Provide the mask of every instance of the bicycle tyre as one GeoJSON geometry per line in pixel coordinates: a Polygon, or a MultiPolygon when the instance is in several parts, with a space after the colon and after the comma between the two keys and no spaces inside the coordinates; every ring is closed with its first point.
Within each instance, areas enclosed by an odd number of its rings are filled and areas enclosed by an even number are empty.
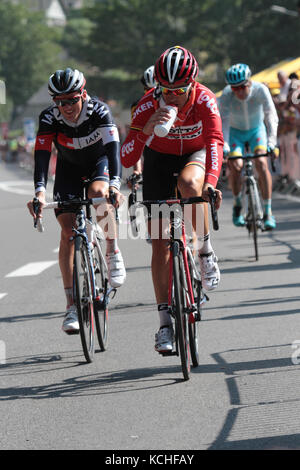
{"type": "Polygon", "coordinates": [[[94,310],[96,330],[99,346],[101,351],[105,351],[107,349],[108,339],[108,300],[107,296],[108,284],[108,274],[106,265],[101,248],[101,242],[100,238],[96,237],[96,241],[93,252],[93,263],[95,283],[96,292],[95,293],[94,310]]]}
{"type": "Polygon", "coordinates": [[[174,296],[173,300],[174,304],[175,326],[175,336],[179,351],[183,376],[185,380],[189,380],[190,368],[190,351],[189,347],[188,324],[188,320],[187,316],[184,312],[184,295],[182,282],[183,272],[183,267],[182,256],[179,251],[179,243],[175,242],[173,248],[173,272],[174,292],[174,296]]]}
{"type": "Polygon", "coordinates": [[[94,311],[92,293],[92,275],[91,266],[89,260],[88,250],[81,237],[77,237],[75,240],[74,265],[74,298],[76,302],[80,332],[80,336],[83,350],[86,361],[89,363],[93,362],[95,347],[94,316],[94,311]]]}
{"type": "Polygon", "coordinates": [[[256,222],[257,216],[256,211],[255,200],[254,189],[252,185],[250,183],[248,190],[248,200],[249,204],[248,209],[248,213],[250,213],[251,222],[250,231],[251,231],[254,245],[255,258],[257,262],[259,258],[258,248],[257,231],[257,226],[256,222]]]}
{"type": "MultiPolygon", "coordinates": [[[[200,320],[196,321],[192,321],[192,317],[189,316],[188,328],[189,334],[189,342],[191,357],[193,367],[199,366],[199,330],[200,320]]],[[[201,282],[195,278],[194,271],[192,263],[189,259],[192,254],[189,250],[188,253],[188,262],[190,274],[193,293],[195,303],[197,307],[197,313],[201,318],[201,314],[202,306],[201,308],[202,287],[201,282]]]]}

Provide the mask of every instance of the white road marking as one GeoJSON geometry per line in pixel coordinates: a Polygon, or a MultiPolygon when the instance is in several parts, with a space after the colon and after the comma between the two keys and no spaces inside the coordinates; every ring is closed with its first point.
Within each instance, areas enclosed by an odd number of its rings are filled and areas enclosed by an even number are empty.
{"type": "Polygon", "coordinates": [[[6,293],[0,293],[0,300],[6,296],[8,294],[6,293]]]}
{"type": "Polygon", "coordinates": [[[15,277],[30,276],[38,275],[39,274],[50,267],[57,263],[59,261],[46,261],[42,262],[37,262],[29,263],[14,271],[10,273],[5,276],[7,278],[15,277]]]}
{"type": "Polygon", "coordinates": [[[33,182],[31,181],[5,181],[0,183],[0,190],[6,191],[8,192],[12,192],[16,194],[28,195],[32,195],[34,193],[34,189],[33,182]]]}
{"type": "MultiPolygon", "coordinates": [[[[34,194],[34,186],[33,181],[15,180],[13,181],[8,181],[0,182],[0,190],[13,193],[16,194],[33,196],[34,194]]],[[[47,193],[46,192],[47,196],[51,198],[51,192],[47,193]]]]}

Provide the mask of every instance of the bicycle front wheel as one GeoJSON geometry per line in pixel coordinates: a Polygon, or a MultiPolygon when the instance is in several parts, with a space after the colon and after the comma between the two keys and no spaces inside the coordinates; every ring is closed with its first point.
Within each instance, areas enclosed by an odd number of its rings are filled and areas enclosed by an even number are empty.
{"type": "Polygon", "coordinates": [[[257,217],[255,201],[254,187],[250,184],[248,190],[248,222],[247,220],[248,228],[249,232],[251,232],[254,244],[255,258],[257,262],[259,258],[258,250],[257,229],[257,221],[256,223],[257,217]]]}
{"type": "Polygon", "coordinates": [[[179,251],[179,245],[175,241],[173,249],[173,272],[174,292],[174,296],[173,300],[174,304],[175,326],[175,331],[176,341],[178,345],[181,361],[182,370],[184,379],[188,381],[189,377],[191,364],[190,363],[189,337],[188,330],[188,320],[187,315],[185,312],[185,307],[183,282],[184,270],[182,256],[179,251]]]}
{"type": "Polygon", "coordinates": [[[74,267],[74,271],[73,275],[74,279],[74,297],[76,301],[77,310],[80,329],[80,334],[83,351],[87,362],[89,363],[93,361],[95,348],[94,331],[94,313],[92,291],[92,271],[87,248],[83,241],[79,236],[75,240],[74,267]]]}
{"type": "Polygon", "coordinates": [[[93,252],[93,264],[95,281],[95,285],[96,293],[95,291],[94,309],[96,329],[100,350],[102,351],[106,350],[108,341],[108,275],[106,263],[101,248],[101,240],[97,237],[95,241],[95,244],[93,252]]]}
{"type": "Polygon", "coordinates": [[[192,363],[193,367],[197,367],[199,364],[199,336],[198,338],[199,330],[199,326],[201,318],[201,313],[202,287],[201,282],[199,279],[200,275],[196,276],[194,268],[194,262],[191,251],[188,248],[188,262],[191,281],[192,288],[193,292],[194,302],[197,308],[196,317],[192,315],[189,316],[188,328],[189,334],[189,343],[192,363]]]}

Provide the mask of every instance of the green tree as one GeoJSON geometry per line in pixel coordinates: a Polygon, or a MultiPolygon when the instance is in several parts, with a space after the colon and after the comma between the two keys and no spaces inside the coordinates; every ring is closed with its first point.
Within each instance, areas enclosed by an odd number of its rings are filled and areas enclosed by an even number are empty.
{"type": "Polygon", "coordinates": [[[0,4],[0,77],[5,81],[6,85],[7,94],[13,102],[14,108],[25,103],[29,98],[45,81],[56,66],[55,62],[61,49],[56,42],[58,35],[57,30],[48,27],[44,20],[43,15],[31,12],[21,5],[15,5],[3,0],[0,4]]]}
{"type": "MultiPolygon", "coordinates": [[[[121,99],[128,104],[141,92],[141,85],[138,80],[144,69],[153,63],[163,50],[175,44],[179,44],[190,49],[197,58],[201,69],[200,79],[215,91],[224,85],[224,72],[230,64],[241,61],[249,64],[255,73],[283,59],[299,56],[300,29],[299,25],[300,19],[272,13],[270,8],[274,0],[255,0],[251,2],[243,0],[118,0],[89,0],[90,5],[77,14],[76,20],[71,18],[67,26],[64,45],[72,56],[84,64],[89,80],[89,84],[95,92],[109,98],[121,99]]],[[[281,0],[280,4],[290,9],[294,7],[289,0],[281,0]]]]}
{"type": "MultiPolygon", "coordinates": [[[[177,0],[174,9],[174,2],[163,0],[104,0],[95,2],[93,6],[83,9],[79,19],[77,14],[68,21],[63,43],[71,55],[86,65],[86,70],[89,77],[89,84],[97,94],[103,94],[107,97],[122,98],[128,105],[135,97],[140,95],[142,90],[139,79],[145,68],[154,63],[163,50],[173,45],[180,44],[184,46],[195,45],[194,53],[198,55],[198,46],[200,41],[192,42],[193,35],[188,23],[191,0],[177,0]]],[[[201,38],[206,47],[209,43],[209,36],[202,31],[201,38]]],[[[205,9],[208,1],[200,1],[201,8],[205,9]]]]}

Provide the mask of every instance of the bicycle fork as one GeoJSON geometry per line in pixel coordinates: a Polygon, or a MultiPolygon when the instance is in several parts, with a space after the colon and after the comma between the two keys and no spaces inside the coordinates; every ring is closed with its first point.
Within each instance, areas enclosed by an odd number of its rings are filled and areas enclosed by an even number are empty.
{"type": "Polygon", "coordinates": [[[173,278],[173,257],[179,256],[180,252],[182,253],[183,263],[183,279],[180,280],[183,284],[184,294],[184,309],[183,314],[188,315],[189,317],[189,323],[193,323],[201,320],[194,297],[192,286],[192,282],[189,268],[188,263],[187,252],[183,245],[182,241],[178,241],[173,243],[171,247],[172,252],[170,257],[169,266],[169,279],[168,302],[168,309],[170,314],[172,314],[172,310],[173,278]]]}

